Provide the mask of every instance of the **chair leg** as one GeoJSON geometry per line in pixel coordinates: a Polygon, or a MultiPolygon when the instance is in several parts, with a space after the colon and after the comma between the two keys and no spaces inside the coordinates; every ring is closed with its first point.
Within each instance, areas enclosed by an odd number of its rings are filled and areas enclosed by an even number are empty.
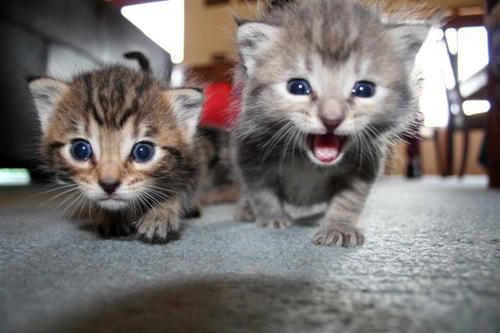
{"type": "Polygon", "coordinates": [[[461,178],[464,176],[467,163],[468,154],[469,148],[469,129],[467,125],[465,125],[463,131],[463,145],[462,158],[459,176],[461,178]]]}
{"type": "Polygon", "coordinates": [[[445,165],[444,176],[451,176],[453,173],[454,151],[454,142],[453,138],[454,128],[453,119],[450,119],[448,127],[446,132],[445,149],[445,165]]]}
{"type": "Polygon", "coordinates": [[[407,168],[407,178],[421,178],[422,174],[420,159],[421,158],[420,153],[420,143],[421,139],[419,134],[415,134],[408,138],[407,147],[407,155],[408,159],[407,168]]]}
{"type": "Polygon", "coordinates": [[[442,163],[443,163],[442,153],[441,149],[442,149],[441,145],[439,141],[439,131],[436,129],[433,136],[436,155],[437,169],[439,174],[444,177],[445,175],[444,167],[442,163]]]}

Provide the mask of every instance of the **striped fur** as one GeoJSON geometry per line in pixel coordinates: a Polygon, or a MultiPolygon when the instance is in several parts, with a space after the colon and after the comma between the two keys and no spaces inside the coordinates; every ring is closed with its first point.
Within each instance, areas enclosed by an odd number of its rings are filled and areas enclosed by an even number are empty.
{"type": "Polygon", "coordinates": [[[95,218],[96,227],[106,236],[128,234],[135,231],[147,241],[163,241],[179,230],[182,216],[197,208],[196,193],[199,181],[199,157],[196,131],[202,100],[201,92],[194,89],[166,89],[146,72],[138,72],[119,66],[113,66],[104,69],[77,75],[70,84],[47,78],[39,79],[29,83],[38,110],[43,132],[40,144],[40,149],[47,169],[51,171],[59,181],[73,185],[85,200],[98,207],[95,218]],[[148,142],[154,144],[155,152],[152,159],[146,162],[135,162],[130,154],[136,142],[148,142]],[[70,154],[71,144],[78,139],[84,139],[92,145],[93,155],[86,161],[78,161],[70,154]],[[119,184],[116,190],[111,194],[106,193],[101,185],[103,181],[119,184]]]}
{"type": "Polygon", "coordinates": [[[242,220],[255,220],[258,225],[268,227],[287,227],[293,219],[284,208],[286,204],[305,208],[322,203],[328,203],[324,221],[314,240],[314,244],[351,246],[362,244],[365,238],[355,226],[372,183],[377,179],[387,146],[414,120],[417,113],[416,88],[411,76],[415,57],[428,32],[428,26],[386,21],[375,9],[351,0],[298,0],[282,2],[277,7],[251,21],[243,21],[238,28],[236,38],[239,61],[235,76],[236,91],[242,91],[240,116],[234,131],[236,161],[245,184],[245,195],[235,216],[242,220]],[[309,143],[312,135],[323,135],[331,132],[343,139],[341,155],[329,164],[313,159],[309,143]],[[295,78],[307,79],[313,92],[306,96],[291,95],[287,90],[287,82],[295,78]],[[355,83],[364,80],[376,83],[376,94],[371,98],[357,98],[351,93],[355,83]],[[331,130],[323,119],[337,119],[340,125],[331,130]]]}

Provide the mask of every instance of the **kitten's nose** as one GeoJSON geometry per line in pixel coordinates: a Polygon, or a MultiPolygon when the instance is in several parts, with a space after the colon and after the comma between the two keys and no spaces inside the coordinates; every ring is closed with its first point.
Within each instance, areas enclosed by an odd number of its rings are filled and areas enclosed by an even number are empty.
{"type": "Polygon", "coordinates": [[[319,116],[321,120],[327,129],[330,133],[334,131],[342,122],[344,119],[344,109],[341,103],[337,99],[333,98],[329,98],[322,103],[319,112],[319,116]]]}
{"type": "Polygon", "coordinates": [[[116,180],[101,180],[100,179],[99,184],[104,191],[109,194],[111,194],[120,186],[120,182],[116,180]]]}
{"type": "Polygon", "coordinates": [[[328,132],[332,132],[342,123],[343,119],[341,118],[337,118],[321,117],[321,120],[325,126],[327,128],[328,132]]]}

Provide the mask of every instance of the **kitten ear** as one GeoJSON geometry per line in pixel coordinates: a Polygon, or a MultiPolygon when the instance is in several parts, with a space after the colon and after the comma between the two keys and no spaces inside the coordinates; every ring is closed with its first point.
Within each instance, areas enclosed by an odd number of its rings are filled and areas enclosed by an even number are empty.
{"type": "Polygon", "coordinates": [[[59,80],[48,78],[39,78],[29,82],[29,88],[33,97],[35,106],[37,110],[38,116],[41,126],[42,132],[45,133],[48,128],[52,114],[55,109],[55,105],[69,88],[67,84],[59,80]]]}
{"type": "Polygon", "coordinates": [[[203,94],[201,90],[190,88],[180,88],[166,91],[167,98],[172,104],[180,127],[184,129],[190,138],[194,136],[198,125],[202,107],[203,99],[203,94]]]}
{"type": "Polygon", "coordinates": [[[408,71],[411,72],[414,66],[416,56],[428,36],[430,29],[430,25],[420,24],[388,24],[387,26],[389,33],[395,42],[396,51],[404,62],[408,71]]]}
{"type": "Polygon", "coordinates": [[[246,68],[247,72],[252,72],[255,68],[257,58],[272,42],[278,35],[280,31],[279,28],[268,24],[257,22],[241,22],[239,23],[236,35],[236,43],[239,54],[242,59],[243,63],[246,68]]]}

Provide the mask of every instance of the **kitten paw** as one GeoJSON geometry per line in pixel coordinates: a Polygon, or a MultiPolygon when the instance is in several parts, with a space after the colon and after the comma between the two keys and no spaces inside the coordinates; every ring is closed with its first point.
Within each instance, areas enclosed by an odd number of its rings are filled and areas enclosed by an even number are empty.
{"type": "Polygon", "coordinates": [[[180,218],[172,216],[166,216],[162,214],[149,214],[142,218],[133,224],[136,226],[139,238],[146,242],[151,243],[162,243],[167,241],[173,236],[175,237],[179,230],[180,226],[180,218]]]}
{"type": "Polygon", "coordinates": [[[201,217],[201,209],[198,205],[197,207],[194,207],[188,210],[183,213],[183,218],[189,219],[190,218],[197,218],[201,217]]]}
{"type": "Polygon", "coordinates": [[[292,223],[285,217],[258,217],[255,222],[257,226],[265,228],[277,229],[281,229],[289,227],[292,223]]]}
{"type": "Polygon", "coordinates": [[[351,225],[343,224],[336,224],[338,225],[330,226],[325,228],[321,228],[316,234],[312,242],[317,245],[335,246],[352,247],[364,244],[364,236],[358,229],[351,225]]]}
{"type": "Polygon", "coordinates": [[[251,222],[255,220],[255,217],[252,208],[248,205],[237,205],[234,215],[235,220],[242,222],[251,222]]]}

